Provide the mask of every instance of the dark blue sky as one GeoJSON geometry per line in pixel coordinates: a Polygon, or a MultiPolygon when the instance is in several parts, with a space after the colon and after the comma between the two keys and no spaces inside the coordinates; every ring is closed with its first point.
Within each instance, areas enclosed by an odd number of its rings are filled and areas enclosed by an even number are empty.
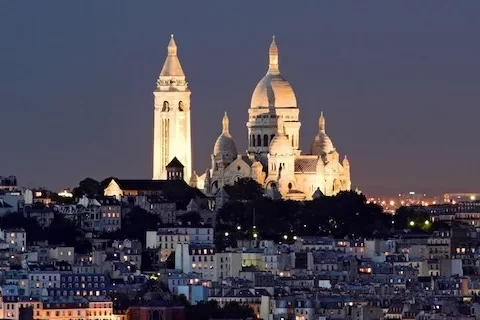
{"type": "Polygon", "coordinates": [[[446,191],[479,191],[480,150],[478,146],[480,107],[480,18],[480,1],[424,1],[412,2],[354,1],[302,1],[0,1],[0,116],[3,136],[0,160],[0,175],[17,174],[20,184],[31,187],[46,186],[55,189],[74,186],[85,176],[100,179],[112,175],[124,178],[150,178],[152,145],[152,91],[166,54],[166,47],[171,33],[175,33],[180,58],[192,91],[193,153],[195,170],[204,172],[215,140],[221,131],[221,118],[225,109],[230,114],[232,132],[239,150],[246,150],[246,123],[251,94],[258,80],[264,75],[267,65],[267,52],[272,34],[276,35],[280,51],[280,68],[295,90],[300,107],[302,149],[307,151],[316,132],[318,114],[323,110],[327,120],[327,131],[340,153],[348,155],[352,166],[353,184],[370,193],[389,193],[412,190],[440,193],[446,191]]]}

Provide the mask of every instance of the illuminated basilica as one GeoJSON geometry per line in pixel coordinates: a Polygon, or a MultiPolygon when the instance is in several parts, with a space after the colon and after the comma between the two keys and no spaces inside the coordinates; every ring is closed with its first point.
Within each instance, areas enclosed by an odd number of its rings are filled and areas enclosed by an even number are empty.
{"type": "Polygon", "coordinates": [[[263,186],[270,197],[297,200],[308,200],[321,195],[333,195],[343,190],[351,190],[350,165],[346,155],[341,161],[339,154],[326,132],[326,119],[321,113],[318,122],[318,134],[314,137],[308,154],[303,154],[299,148],[300,142],[299,132],[301,125],[296,97],[293,88],[280,72],[279,65],[279,51],[274,37],[269,49],[269,65],[265,76],[258,82],[252,95],[248,116],[248,149],[246,154],[239,154],[234,140],[229,131],[229,119],[227,113],[222,118],[222,132],[214,144],[210,167],[200,176],[192,172],[190,126],[190,94],[184,74],[177,56],[177,47],[172,35],[168,48],[168,55],[159,78],[155,92],[154,165],[154,179],[163,179],[165,165],[176,156],[185,166],[185,179],[191,185],[203,190],[208,195],[216,195],[226,185],[232,184],[240,178],[251,177],[263,186]]]}

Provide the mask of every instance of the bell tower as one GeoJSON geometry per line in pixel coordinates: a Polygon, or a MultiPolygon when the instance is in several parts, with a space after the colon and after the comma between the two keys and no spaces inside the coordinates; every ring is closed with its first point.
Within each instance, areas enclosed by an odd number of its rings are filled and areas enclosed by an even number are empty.
{"type": "Polygon", "coordinates": [[[190,97],[191,93],[188,87],[188,84],[177,54],[178,48],[172,34],[168,47],[168,54],[165,61],[157,82],[156,88],[153,93],[154,97],[154,126],[153,149],[153,179],[167,179],[167,174],[166,167],[175,157],[184,167],[184,180],[188,182],[192,173],[191,119],[190,118],[190,97]]]}

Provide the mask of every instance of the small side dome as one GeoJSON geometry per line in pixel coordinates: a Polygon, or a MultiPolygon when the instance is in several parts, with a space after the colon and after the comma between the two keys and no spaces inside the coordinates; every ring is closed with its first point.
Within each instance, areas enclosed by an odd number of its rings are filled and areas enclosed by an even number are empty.
{"type": "Polygon", "coordinates": [[[319,155],[328,154],[334,151],[335,151],[335,149],[331,140],[325,133],[320,133],[315,136],[311,146],[311,154],[315,155],[319,155]]]}
{"type": "Polygon", "coordinates": [[[284,132],[284,128],[283,123],[279,117],[279,119],[277,125],[277,133],[272,140],[269,147],[269,153],[272,155],[293,155],[294,153],[290,141],[284,132]]]}
{"type": "Polygon", "coordinates": [[[328,136],[325,131],[325,119],[322,112],[319,119],[319,131],[317,135],[315,136],[313,141],[311,145],[311,154],[316,155],[322,155],[331,153],[335,151],[335,149],[331,140],[328,136]]]}
{"type": "Polygon", "coordinates": [[[237,150],[236,145],[232,137],[229,132],[229,121],[226,111],[222,121],[223,129],[222,134],[218,137],[215,143],[213,153],[214,157],[222,156],[224,161],[230,163],[236,159],[237,155],[237,150]]]}

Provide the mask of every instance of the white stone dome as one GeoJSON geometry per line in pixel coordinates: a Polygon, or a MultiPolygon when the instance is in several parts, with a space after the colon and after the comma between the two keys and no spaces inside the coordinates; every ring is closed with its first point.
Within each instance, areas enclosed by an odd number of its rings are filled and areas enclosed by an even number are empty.
{"type": "Polygon", "coordinates": [[[229,120],[226,112],[222,121],[223,127],[223,131],[221,135],[217,139],[214,146],[213,155],[216,157],[220,155],[222,156],[225,162],[232,162],[237,156],[237,150],[236,145],[232,137],[229,132],[229,120]]]}
{"type": "Polygon", "coordinates": [[[296,108],[297,106],[296,96],[290,84],[280,73],[278,61],[278,48],[273,38],[269,51],[269,68],[266,74],[258,83],[252,95],[250,108],[267,108],[271,107],[278,108],[296,108]]]}
{"type": "Polygon", "coordinates": [[[277,133],[271,141],[270,145],[269,146],[269,153],[272,155],[293,155],[293,148],[290,141],[284,132],[283,123],[281,119],[279,119],[277,125],[277,133]]]}
{"type": "Polygon", "coordinates": [[[214,146],[214,150],[213,152],[214,156],[220,155],[221,154],[224,156],[230,156],[234,158],[238,157],[237,156],[237,152],[236,145],[233,139],[230,135],[226,135],[222,133],[217,139],[214,146]]]}
{"type": "Polygon", "coordinates": [[[297,104],[296,97],[293,89],[289,83],[280,73],[276,74],[273,74],[269,72],[258,83],[253,93],[251,100],[251,108],[267,108],[271,107],[278,108],[296,108],[297,104]]]}
{"type": "Polygon", "coordinates": [[[328,154],[334,151],[335,151],[335,149],[331,140],[326,133],[322,132],[319,132],[314,138],[314,139],[311,145],[311,154],[317,155],[328,154]]]}
{"type": "Polygon", "coordinates": [[[288,138],[284,135],[275,135],[275,136],[271,142],[269,148],[269,153],[273,155],[288,155],[293,154],[293,149],[288,138]]]}

